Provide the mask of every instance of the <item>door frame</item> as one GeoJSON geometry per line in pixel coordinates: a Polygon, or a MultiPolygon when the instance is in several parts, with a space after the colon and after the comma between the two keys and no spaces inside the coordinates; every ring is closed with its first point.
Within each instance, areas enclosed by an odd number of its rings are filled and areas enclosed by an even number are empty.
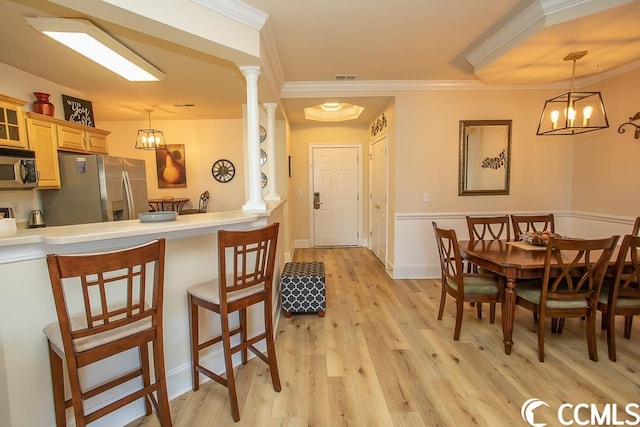
{"type": "Polygon", "coordinates": [[[314,148],[357,148],[357,164],[358,194],[357,198],[358,246],[367,246],[365,234],[363,230],[363,174],[363,159],[362,155],[363,147],[363,143],[327,144],[313,143],[308,145],[308,206],[309,220],[308,224],[309,228],[309,243],[310,247],[314,247],[315,243],[315,234],[313,204],[313,152],[314,148]]]}

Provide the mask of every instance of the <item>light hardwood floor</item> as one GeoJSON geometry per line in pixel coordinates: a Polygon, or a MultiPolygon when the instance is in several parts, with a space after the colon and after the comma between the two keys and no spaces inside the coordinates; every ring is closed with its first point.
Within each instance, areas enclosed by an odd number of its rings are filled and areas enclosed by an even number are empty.
{"type": "MultiPolygon", "coordinates": [[[[588,358],[583,320],[567,320],[563,335],[551,335],[549,323],[545,340],[545,363],[537,362],[535,325],[529,311],[517,310],[512,355],[504,355],[499,309],[494,325],[489,323],[487,305],[483,320],[476,319],[475,309],[466,305],[460,341],[453,342],[454,302],[449,297],[443,321],[436,320],[441,287],[439,280],[391,280],[371,252],[363,248],[297,249],[295,261],[324,261],[326,270],[327,310],[324,319],[312,314],[280,317],[276,343],[282,390],[279,394],[273,391],[266,365],[256,358],[236,370],[241,417],[239,424],[232,421],[226,388],[211,381],[203,384],[198,392],[189,392],[170,402],[174,426],[465,426],[527,426],[521,416],[521,406],[529,398],[539,398],[549,405],[535,410],[535,421],[559,426],[556,413],[561,404],[596,403],[601,408],[607,403],[618,404],[618,420],[630,419],[623,407],[628,403],[640,403],[640,327],[635,323],[631,341],[622,337],[622,321],[618,326],[618,363],[608,360],[605,333],[598,328],[598,362],[591,362],[588,358]]],[[[134,422],[130,426],[158,426],[157,418],[153,415],[134,422]]],[[[563,412],[566,418],[572,417],[573,410],[563,412]]],[[[588,419],[588,411],[583,410],[580,417],[588,419]]]]}

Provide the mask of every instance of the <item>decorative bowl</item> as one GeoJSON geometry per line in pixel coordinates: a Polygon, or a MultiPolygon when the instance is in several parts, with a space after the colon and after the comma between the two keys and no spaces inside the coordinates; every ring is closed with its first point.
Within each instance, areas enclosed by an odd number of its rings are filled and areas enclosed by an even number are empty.
{"type": "Polygon", "coordinates": [[[157,211],[153,212],[142,213],[138,214],[138,219],[139,217],[140,222],[153,222],[172,221],[176,219],[179,213],[175,211],[157,211]]]}
{"type": "Polygon", "coordinates": [[[541,232],[526,232],[521,236],[521,240],[527,243],[537,246],[546,246],[548,242],[551,237],[558,238],[562,238],[563,236],[559,234],[546,231],[541,232]]]}

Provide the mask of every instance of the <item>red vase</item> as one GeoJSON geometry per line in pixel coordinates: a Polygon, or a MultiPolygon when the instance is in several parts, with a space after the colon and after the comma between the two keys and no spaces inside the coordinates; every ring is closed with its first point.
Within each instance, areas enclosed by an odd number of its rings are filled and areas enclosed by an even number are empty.
{"type": "Polygon", "coordinates": [[[33,111],[44,115],[54,117],[54,106],[49,100],[50,94],[39,92],[34,92],[34,95],[37,99],[33,103],[33,111]]]}

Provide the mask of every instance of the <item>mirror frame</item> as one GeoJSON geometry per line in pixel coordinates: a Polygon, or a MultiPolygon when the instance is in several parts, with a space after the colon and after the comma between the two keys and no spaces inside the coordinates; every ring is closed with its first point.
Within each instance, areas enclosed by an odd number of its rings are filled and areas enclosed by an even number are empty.
{"type": "MultiPolygon", "coordinates": [[[[459,155],[458,196],[479,195],[508,195],[510,190],[510,170],[511,148],[512,120],[460,120],[459,135],[459,155]],[[500,156],[494,158],[488,157],[484,159],[476,165],[471,165],[468,158],[469,152],[469,129],[472,127],[489,127],[493,126],[506,126],[506,139],[504,142],[505,160],[500,162],[500,156]],[[502,188],[496,188],[468,189],[468,179],[469,173],[472,167],[480,171],[483,167],[482,163],[491,161],[500,163],[495,169],[504,168],[504,176],[502,188]]],[[[484,166],[485,168],[491,166],[484,166]]]]}

